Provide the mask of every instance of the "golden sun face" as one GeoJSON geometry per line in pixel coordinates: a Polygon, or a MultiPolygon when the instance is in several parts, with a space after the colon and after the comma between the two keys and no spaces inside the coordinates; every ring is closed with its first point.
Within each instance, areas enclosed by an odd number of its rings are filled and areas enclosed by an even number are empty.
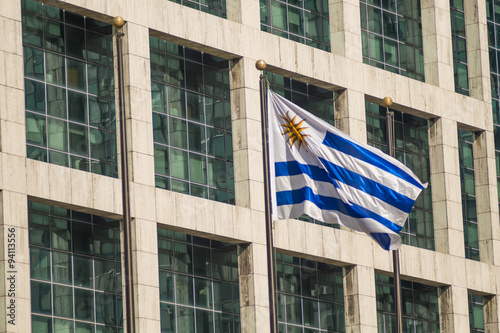
{"type": "Polygon", "coordinates": [[[281,134],[285,135],[289,135],[287,141],[289,141],[292,148],[295,142],[297,142],[298,147],[299,151],[303,142],[307,147],[307,143],[305,140],[306,137],[309,137],[309,135],[301,133],[303,131],[308,127],[301,127],[304,119],[297,123],[295,123],[297,116],[294,116],[292,120],[287,112],[286,116],[279,116],[287,122],[281,126],[287,129],[281,134]]]}

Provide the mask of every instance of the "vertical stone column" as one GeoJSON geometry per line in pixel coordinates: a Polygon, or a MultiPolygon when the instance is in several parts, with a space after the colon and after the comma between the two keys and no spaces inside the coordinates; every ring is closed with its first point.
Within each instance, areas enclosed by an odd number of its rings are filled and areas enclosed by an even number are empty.
{"type": "Polygon", "coordinates": [[[497,189],[495,185],[497,181],[496,174],[496,163],[494,149],[494,134],[488,131],[484,131],[477,135],[473,145],[476,193],[476,204],[479,240],[480,257],[481,261],[495,265],[500,265],[500,230],[498,208],[498,198],[497,189]]]}
{"type": "Polygon", "coordinates": [[[440,325],[441,333],[452,333],[456,332],[467,331],[469,326],[468,313],[468,296],[466,287],[453,286],[442,288],[439,292],[439,307],[440,325]]]}
{"type": "Polygon", "coordinates": [[[150,199],[155,197],[154,161],[152,115],[149,49],[149,31],[147,27],[127,22],[123,28],[123,66],[125,105],[127,128],[128,161],[129,165],[131,224],[132,250],[135,311],[136,331],[141,332],[160,332],[160,315],[158,261],[156,213],[155,201],[150,199]]]}
{"type": "Polygon", "coordinates": [[[329,7],[330,27],[330,37],[332,53],[340,55],[355,61],[362,62],[362,51],[360,12],[359,0],[329,0],[328,3],[329,7]]]}
{"type": "Polygon", "coordinates": [[[468,64],[469,86],[470,96],[487,102],[491,101],[489,58],[488,45],[488,35],[486,11],[486,2],[481,0],[464,1],[466,33],[467,58],[468,64]]]}
{"type": "Polygon", "coordinates": [[[259,80],[260,72],[255,68],[256,60],[246,58],[233,61],[233,67],[231,71],[231,112],[232,122],[235,190],[237,218],[239,213],[244,214],[248,211],[256,228],[252,228],[254,233],[252,239],[259,240],[239,248],[240,289],[241,317],[242,332],[249,333],[268,332],[270,328],[268,281],[268,270],[266,257],[264,199],[262,142],[260,104],[259,80]]]}
{"type": "Polygon", "coordinates": [[[335,124],[341,131],[362,142],[366,143],[367,139],[365,101],[364,94],[361,92],[355,91],[351,89],[342,91],[335,103],[335,124]]]}
{"type": "Polygon", "coordinates": [[[263,167],[255,167],[263,164],[260,104],[259,79],[260,72],[255,67],[256,60],[246,58],[244,59],[234,60],[233,67],[231,71],[231,106],[234,171],[236,205],[261,211],[264,211],[263,167]]]}
{"type": "Polygon", "coordinates": [[[483,309],[485,325],[485,332],[490,333],[496,333],[500,332],[500,316],[498,302],[500,295],[493,295],[495,296],[484,297],[484,307],[483,309]]]}
{"type": "Polygon", "coordinates": [[[435,244],[436,251],[461,257],[465,255],[464,245],[463,222],[461,203],[460,173],[459,169],[458,146],[457,125],[455,121],[444,118],[440,118],[432,121],[429,132],[430,160],[432,192],[435,244]]]}
{"type": "Polygon", "coordinates": [[[449,90],[454,91],[454,79],[451,32],[450,9],[449,0],[427,0],[421,2],[423,46],[424,50],[425,82],[449,90]]]}
{"type": "Polygon", "coordinates": [[[240,293],[241,323],[241,329],[242,333],[253,333],[268,332],[270,328],[269,301],[268,287],[267,262],[262,258],[266,258],[266,248],[265,244],[252,243],[239,246],[239,257],[238,261],[239,267],[240,293]]]}
{"type": "Polygon", "coordinates": [[[0,78],[0,332],[31,332],[30,274],[29,259],[29,241],[27,203],[26,167],[25,163],[26,147],[23,66],[22,30],[21,15],[21,1],[0,1],[1,8],[0,15],[0,78]]]}
{"type": "Polygon", "coordinates": [[[377,317],[376,302],[375,273],[373,267],[358,266],[344,268],[344,280],[346,333],[369,332],[377,333],[377,317]]]}
{"type": "Polygon", "coordinates": [[[241,24],[252,28],[260,30],[260,4],[259,0],[226,0],[227,19],[241,24]]]}

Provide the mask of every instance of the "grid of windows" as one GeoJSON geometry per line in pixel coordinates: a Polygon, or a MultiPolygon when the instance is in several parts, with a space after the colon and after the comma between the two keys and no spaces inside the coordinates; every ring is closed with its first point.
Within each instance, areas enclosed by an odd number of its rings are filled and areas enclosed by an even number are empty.
{"type": "MultiPolygon", "coordinates": [[[[400,233],[404,244],[434,250],[434,235],[430,178],[428,127],[427,120],[407,114],[396,111],[394,111],[395,126],[395,158],[399,160],[413,171],[422,182],[428,182],[428,187],[424,189],[416,201],[407,221],[400,233]]],[[[367,137],[368,144],[380,149],[387,153],[386,120],[386,108],[366,101],[366,115],[367,137]]]]}
{"type": "Polygon", "coordinates": [[[344,297],[342,267],[331,265],[278,253],[276,253],[276,269],[278,313],[279,333],[288,333],[337,332],[345,332],[344,297]]]}
{"type": "Polygon", "coordinates": [[[480,257],[478,238],[478,230],[476,206],[473,151],[474,133],[458,129],[459,156],[460,174],[462,198],[462,205],[464,229],[465,251],[466,258],[479,261],[480,257]]]}
{"type": "Polygon", "coordinates": [[[468,293],[468,297],[469,313],[470,333],[485,333],[484,314],[483,310],[484,304],[484,298],[481,296],[468,293]]]}
{"type": "Polygon", "coordinates": [[[158,245],[160,292],[161,333],[189,333],[218,332],[237,333],[241,331],[240,322],[239,284],[237,246],[216,241],[158,228],[158,245]]]}
{"type": "MultiPolygon", "coordinates": [[[[264,71],[264,75],[266,75],[268,79],[270,89],[291,101],[306,110],[334,126],[334,104],[338,96],[336,92],[322,88],[296,80],[292,79],[276,74],[270,72],[264,71]]],[[[306,215],[302,215],[299,219],[305,221],[339,229],[341,225],[337,224],[329,224],[318,221],[306,215]]]]}
{"type": "Polygon", "coordinates": [[[121,286],[120,239],[119,222],[96,216],[47,205],[28,202],[29,220],[32,332],[36,333],[57,332],[93,332],[100,333],[121,332],[123,324],[121,286]]]}
{"type": "Polygon", "coordinates": [[[154,146],[156,187],[162,188],[222,202],[234,204],[234,180],[229,80],[229,61],[159,39],[151,37],[150,41],[154,146]]]}
{"type": "MultiPolygon", "coordinates": [[[[488,36],[489,52],[490,74],[492,102],[492,107],[494,126],[495,149],[497,180],[497,186],[499,201],[500,199],[500,93],[499,89],[500,85],[500,4],[494,0],[486,0],[486,1],[488,36]]],[[[500,208],[500,201],[499,203],[499,210],[500,208]]]]}
{"type": "MultiPolygon", "coordinates": [[[[438,288],[423,284],[401,280],[401,286],[403,325],[403,332],[408,333],[418,332],[435,333],[440,333],[438,297],[438,288]]],[[[396,332],[396,322],[394,298],[394,286],[392,277],[377,274],[375,275],[376,287],[377,317],[378,333],[389,333],[396,332]]]]}
{"type": "Polygon", "coordinates": [[[227,18],[226,5],[226,0],[168,0],[192,8],[223,18],[227,18]]]}
{"type": "Polygon", "coordinates": [[[27,155],[29,158],[113,177],[117,177],[116,125],[115,120],[113,57],[112,42],[112,26],[98,21],[30,0],[22,0],[22,10],[24,58],[27,155]]]}
{"type": "Polygon", "coordinates": [[[330,51],[330,38],[329,17],[328,0],[260,0],[260,12],[261,30],[292,40],[318,48],[323,50],[330,51]]]}
{"type": "Polygon", "coordinates": [[[454,72],[455,92],[469,96],[468,75],[467,52],[466,45],[465,22],[464,4],[462,0],[450,0],[451,31],[452,31],[453,60],[454,64],[454,72]]]}
{"type": "Polygon", "coordinates": [[[425,81],[421,13],[420,0],[360,0],[360,7],[363,59],[365,63],[421,81],[425,81]]]}

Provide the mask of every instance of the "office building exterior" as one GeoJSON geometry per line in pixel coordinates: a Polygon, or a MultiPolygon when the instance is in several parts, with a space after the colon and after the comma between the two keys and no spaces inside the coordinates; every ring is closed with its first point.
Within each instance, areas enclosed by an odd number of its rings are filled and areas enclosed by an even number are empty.
{"type": "MultiPolygon", "coordinates": [[[[136,332],[269,332],[270,326],[259,76],[266,75],[270,88],[360,141],[387,151],[385,97],[392,97],[395,120],[395,156],[429,184],[418,199],[401,234],[404,243],[400,251],[404,332],[500,332],[500,223],[499,219],[500,141],[500,0],[134,0],[2,0],[0,15],[0,209],[1,215],[0,332],[126,332],[126,281],[133,281],[133,310],[136,332]],[[120,138],[123,121],[126,127],[130,209],[131,271],[127,277],[125,263],[120,138]],[[117,15],[125,20],[121,27],[111,25],[117,15]],[[268,64],[263,72],[255,67],[258,59],[268,64]]],[[[305,217],[273,222],[278,332],[396,332],[392,258],[366,235],[305,217]]]]}

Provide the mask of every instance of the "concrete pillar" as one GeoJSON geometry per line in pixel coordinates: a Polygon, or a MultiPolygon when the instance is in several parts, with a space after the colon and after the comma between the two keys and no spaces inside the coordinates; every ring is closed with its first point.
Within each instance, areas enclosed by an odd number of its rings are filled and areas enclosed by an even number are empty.
{"type": "Polygon", "coordinates": [[[453,286],[448,287],[444,287],[439,290],[439,305],[440,327],[441,333],[450,333],[467,331],[469,326],[468,315],[468,296],[466,287],[453,286]]]}
{"type": "Polygon", "coordinates": [[[476,193],[476,204],[479,238],[480,260],[489,264],[500,265],[500,231],[498,207],[498,198],[497,189],[495,185],[497,180],[496,175],[496,163],[494,149],[494,133],[485,130],[477,135],[473,145],[475,177],[476,193]]]}
{"type": "Polygon", "coordinates": [[[2,190],[0,193],[0,252],[0,300],[0,332],[31,332],[31,306],[29,237],[27,202],[27,195],[10,191],[2,190]]]}
{"type": "Polygon", "coordinates": [[[266,248],[265,244],[252,243],[238,246],[238,259],[240,291],[241,333],[253,333],[270,332],[269,300],[267,266],[267,261],[261,259],[266,258],[266,248]]]}
{"type": "Polygon", "coordinates": [[[464,245],[463,222],[461,203],[461,195],[458,150],[458,146],[457,125],[455,121],[444,118],[432,120],[429,132],[429,149],[430,149],[432,197],[434,225],[435,245],[436,251],[461,257],[465,255],[464,245]]]}
{"type": "Polygon", "coordinates": [[[360,19],[360,8],[358,0],[329,0],[330,33],[331,47],[332,53],[340,55],[355,61],[362,62],[362,49],[361,32],[360,28],[361,24],[360,19]]]}
{"type": "Polygon", "coordinates": [[[344,289],[346,333],[370,332],[377,333],[377,317],[376,300],[375,277],[375,272],[373,267],[360,266],[358,265],[344,268],[344,289]]]}
{"type": "Polygon", "coordinates": [[[500,295],[490,296],[484,297],[484,307],[483,309],[485,325],[485,333],[496,333],[500,332],[500,316],[498,302],[500,295]]]}
{"type": "Polygon", "coordinates": [[[20,1],[5,1],[0,1],[2,8],[0,15],[0,190],[0,320],[0,332],[31,332],[30,280],[29,251],[29,236],[27,206],[26,166],[25,162],[26,152],[26,146],[23,65],[21,6],[20,1]]]}
{"type": "Polygon", "coordinates": [[[241,24],[252,28],[260,30],[260,4],[259,0],[226,0],[227,19],[241,24]]]}
{"type": "Polygon", "coordinates": [[[260,73],[255,66],[256,60],[246,58],[233,61],[233,67],[231,71],[231,106],[234,171],[236,205],[261,211],[264,211],[263,168],[254,166],[263,165],[261,126],[259,80],[260,73]]]}
{"type": "Polygon", "coordinates": [[[491,99],[488,42],[488,34],[486,12],[486,2],[481,0],[474,0],[470,1],[464,1],[467,55],[469,82],[469,88],[470,96],[481,100],[489,102],[491,99]]]}
{"type": "Polygon", "coordinates": [[[123,28],[123,66],[125,114],[127,125],[127,138],[130,187],[131,230],[133,267],[132,271],[134,287],[135,312],[136,330],[140,332],[160,332],[160,324],[159,278],[158,274],[145,274],[146,271],[157,272],[158,264],[157,231],[155,200],[146,200],[155,196],[153,136],[149,50],[149,31],[147,27],[131,23],[127,23],[123,28]]]}
{"type": "Polygon", "coordinates": [[[351,89],[342,91],[335,103],[335,124],[337,128],[359,141],[366,143],[367,141],[366,118],[365,98],[363,93],[351,89]]]}
{"type": "Polygon", "coordinates": [[[453,63],[451,34],[450,11],[449,0],[427,0],[421,2],[422,28],[425,74],[425,82],[449,90],[454,91],[454,82],[453,63]]]}

